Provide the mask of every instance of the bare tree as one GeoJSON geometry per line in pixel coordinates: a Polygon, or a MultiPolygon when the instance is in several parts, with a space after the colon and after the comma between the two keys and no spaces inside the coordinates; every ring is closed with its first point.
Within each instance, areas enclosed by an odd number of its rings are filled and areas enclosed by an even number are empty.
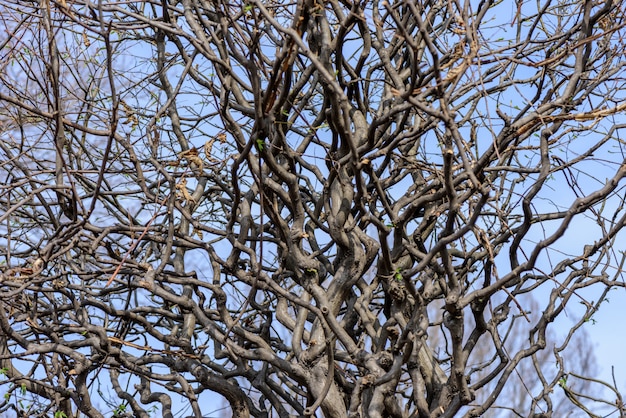
{"type": "MultiPolygon", "coordinates": [[[[487,418],[518,416],[525,416],[524,411],[529,411],[533,401],[533,394],[543,390],[542,382],[537,377],[537,366],[555,375],[560,368],[556,367],[552,350],[564,336],[558,335],[558,331],[553,327],[546,330],[546,349],[538,351],[534,357],[525,359],[520,362],[490,409],[484,412],[481,416],[487,418]]],[[[558,386],[551,395],[551,412],[556,416],[562,417],[588,416],[586,412],[568,398],[569,391],[574,390],[588,398],[598,398],[602,396],[600,389],[593,381],[577,376],[596,376],[598,372],[594,350],[595,348],[585,328],[581,328],[572,338],[562,359],[562,369],[574,372],[572,376],[567,374],[562,376],[558,386]]],[[[478,344],[472,355],[474,366],[482,368],[482,373],[477,373],[479,379],[490,372],[489,367],[484,367],[484,363],[492,360],[497,354],[489,351],[491,346],[478,344]]],[[[527,345],[527,333],[511,333],[504,338],[508,352],[515,352],[527,345]]],[[[532,300],[524,302],[524,312],[518,315],[518,319],[524,320],[522,316],[538,316],[541,312],[537,303],[532,300]]],[[[498,381],[488,383],[478,396],[487,397],[498,381]]],[[[431,341],[441,337],[433,332],[429,336],[430,344],[440,344],[431,341]]],[[[475,402],[482,402],[479,397],[475,402]]]]}
{"type": "Polygon", "coordinates": [[[503,411],[519,416],[538,417],[555,415],[555,397],[564,395],[581,414],[625,413],[617,383],[596,380],[591,367],[569,363],[570,347],[612,291],[623,299],[625,199],[626,152],[622,138],[626,93],[623,1],[398,1],[300,0],[292,2],[200,0],[120,1],[102,0],[0,0],[0,18],[5,29],[0,36],[0,240],[2,260],[0,291],[0,384],[5,392],[0,412],[56,417],[151,416],[209,416],[225,399],[233,416],[411,417],[475,417],[503,411]],[[522,377],[524,401],[504,403],[508,388],[522,377]]]}

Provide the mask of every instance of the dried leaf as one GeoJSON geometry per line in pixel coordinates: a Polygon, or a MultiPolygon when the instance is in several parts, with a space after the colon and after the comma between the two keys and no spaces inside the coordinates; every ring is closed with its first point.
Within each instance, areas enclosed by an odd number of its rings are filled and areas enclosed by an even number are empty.
{"type": "Polygon", "coordinates": [[[91,43],[87,35],[86,31],[83,31],[82,36],[84,45],[87,47],[88,47],[92,44],[91,43]]]}
{"type": "Polygon", "coordinates": [[[197,156],[190,156],[186,158],[188,159],[187,160],[190,164],[194,164],[201,173],[203,170],[203,162],[201,158],[197,156]]]}
{"type": "Polygon", "coordinates": [[[152,146],[156,148],[160,143],[160,134],[155,125],[153,125],[151,130],[152,132],[152,136],[150,137],[151,143],[152,146]]]}
{"type": "Polygon", "coordinates": [[[224,133],[220,133],[215,137],[210,139],[205,143],[204,147],[204,151],[206,159],[210,162],[215,163],[219,162],[220,160],[212,156],[212,149],[214,144],[216,140],[223,144],[226,142],[226,134],[224,133]]]}
{"type": "Polygon", "coordinates": [[[186,185],[187,183],[186,178],[182,177],[180,181],[176,186],[177,191],[178,193],[178,197],[184,200],[189,204],[191,203],[195,203],[195,201],[187,189],[186,185]]]}
{"type": "Polygon", "coordinates": [[[450,69],[444,79],[444,81],[453,81],[464,72],[465,68],[465,65],[460,65],[450,69]]]}
{"type": "Polygon", "coordinates": [[[132,107],[127,104],[124,100],[120,100],[120,104],[122,105],[124,111],[127,116],[128,117],[134,114],[134,111],[132,107]]]}
{"type": "Polygon", "coordinates": [[[189,165],[194,164],[198,170],[201,171],[203,170],[203,160],[199,157],[199,153],[198,149],[194,147],[188,150],[183,151],[178,154],[179,159],[186,159],[189,165]]]}
{"type": "Polygon", "coordinates": [[[212,154],[212,148],[215,141],[215,138],[213,138],[205,142],[204,149],[205,156],[207,159],[207,160],[211,161],[216,160],[212,157],[211,152],[212,154]]]}
{"type": "Polygon", "coordinates": [[[139,122],[137,115],[133,108],[127,104],[124,100],[120,100],[120,104],[121,104],[124,110],[127,119],[122,123],[127,124],[131,124],[131,128],[134,128],[138,126],[139,122]]]}
{"type": "Polygon", "coordinates": [[[183,151],[178,154],[179,158],[187,158],[190,156],[198,156],[199,154],[199,152],[197,148],[194,147],[187,150],[183,151]]]}

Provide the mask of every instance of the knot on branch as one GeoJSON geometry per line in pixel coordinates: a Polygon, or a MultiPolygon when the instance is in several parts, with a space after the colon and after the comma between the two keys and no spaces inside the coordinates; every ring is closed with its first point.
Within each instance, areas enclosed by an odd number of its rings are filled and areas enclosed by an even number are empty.
{"type": "Polygon", "coordinates": [[[378,360],[377,358],[377,364],[382,367],[385,371],[389,371],[390,369],[393,364],[393,356],[390,352],[386,351],[384,351],[379,354],[378,360]]]}

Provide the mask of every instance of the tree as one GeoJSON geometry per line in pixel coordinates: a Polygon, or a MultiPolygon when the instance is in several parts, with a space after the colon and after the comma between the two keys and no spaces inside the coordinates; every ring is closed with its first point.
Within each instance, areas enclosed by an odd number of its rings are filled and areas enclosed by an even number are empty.
{"type": "Polygon", "coordinates": [[[623,1],[526,2],[298,0],[294,2],[199,0],[127,1],[1,1],[0,143],[2,275],[0,285],[0,362],[6,394],[0,410],[57,417],[147,415],[207,417],[224,398],[234,416],[421,417],[479,416],[503,411],[521,416],[550,416],[557,411],[554,396],[565,396],[582,414],[625,413],[617,384],[581,374],[594,369],[568,362],[569,349],[614,289],[623,288],[624,185],[625,23],[623,1]],[[523,401],[504,405],[501,395],[521,381],[523,401]]]}

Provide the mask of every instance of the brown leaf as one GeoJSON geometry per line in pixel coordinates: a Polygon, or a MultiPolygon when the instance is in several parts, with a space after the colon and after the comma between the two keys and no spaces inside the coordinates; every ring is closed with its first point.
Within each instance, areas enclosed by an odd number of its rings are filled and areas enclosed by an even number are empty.
{"type": "Polygon", "coordinates": [[[82,36],[84,45],[87,47],[89,47],[91,44],[90,40],[87,35],[86,31],[83,31],[82,36]]]}
{"type": "Polygon", "coordinates": [[[195,203],[195,201],[187,189],[186,185],[187,183],[186,178],[182,177],[180,181],[176,186],[177,192],[178,190],[178,197],[184,199],[188,204],[191,203],[195,203]]]}

